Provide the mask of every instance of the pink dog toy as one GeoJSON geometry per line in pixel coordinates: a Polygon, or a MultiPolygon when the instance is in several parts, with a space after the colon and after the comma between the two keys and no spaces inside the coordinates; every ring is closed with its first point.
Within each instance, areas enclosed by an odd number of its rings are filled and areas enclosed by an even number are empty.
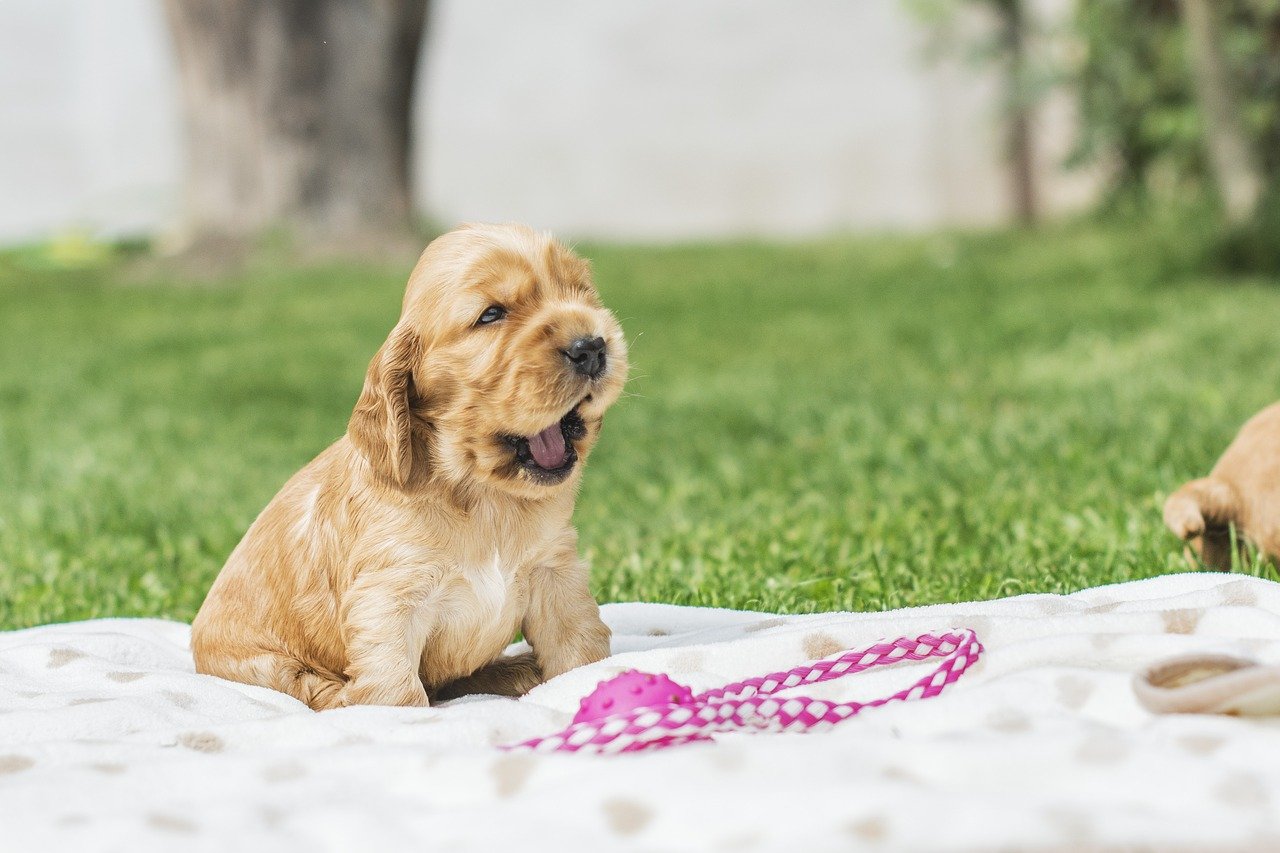
{"type": "Polygon", "coordinates": [[[508,748],[548,752],[553,751],[615,753],[670,746],[709,738],[711,733],[733,731],[805,731],[829,727],[870,707],[937,696],[964,673],[979,657],[983,647],[972,630],[962,629],[955,632],[883,641],[804,666],[750,679],[697,694],[667,677],[630,670],[603,682],[582,703],[570,726],[560,733],[523,742],[508,748]],[[771,698],[776,694],[804,684],[818,683],[905,660],[917,661],[932,657],[945,658],[936,669],[910,686],[887,697],[861,702],[835,703],[805,697],[771,698]]]}
{"type": "Polygon", "coordinates": [[[573,723],[580,723],[629,712],[635,709],[666,705],[691,705],[693,701],[692,690],[663,675],[648,674],[632,669],[600,683],[590,695],[582,699],[579,710],[573,719],[573,723]]]}

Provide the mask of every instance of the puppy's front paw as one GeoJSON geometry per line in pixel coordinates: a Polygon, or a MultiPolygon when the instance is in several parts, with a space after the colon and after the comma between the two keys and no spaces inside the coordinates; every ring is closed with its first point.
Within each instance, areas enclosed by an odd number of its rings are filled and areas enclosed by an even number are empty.
{"type": "Polygon", "coordinates": [[[1166,501],[1163,514],[1166,526],[1177,536],[1184,541],[1195,538],[1203,534],[1205,529],[1205,521],[1199,505],[1193,498],[1183,494],[1175,494],[1166,501]]]}
{"type": "Polygon", "coordinates": [[[386,682],[377,682],[365,680],[351,680],[339,693],[336,704],[340,707],[355,705],[370,705],[420,707],[429,707],[428,697],[420,681],[416,677],[412,683],[386,682]]]}

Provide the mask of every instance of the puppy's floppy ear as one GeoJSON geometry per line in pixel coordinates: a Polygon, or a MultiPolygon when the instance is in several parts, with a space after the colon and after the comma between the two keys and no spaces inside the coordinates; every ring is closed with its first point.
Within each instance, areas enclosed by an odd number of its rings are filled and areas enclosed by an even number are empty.
{"type": "Polygon", "coordinates": [[[406,325],[401,324],[394,329],[369,365],[362,391],[348,425],[348,433],[352,442],[377,472],[401,486],[408,484],[415,464],[415,447],[410,406],[414,394],[413,367],[420,354],[420,341],[416,333],[406,325]]]}

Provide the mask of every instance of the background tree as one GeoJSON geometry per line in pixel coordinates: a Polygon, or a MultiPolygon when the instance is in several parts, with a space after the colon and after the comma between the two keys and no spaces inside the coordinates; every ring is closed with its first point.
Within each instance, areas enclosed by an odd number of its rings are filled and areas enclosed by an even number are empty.
{"type": "Polygon", "coordinates": [[[410,107],[428,0],[165,0],[180,72],[186,142],[184,234],[187,244],[245,243],[266,230],[280,227],[302,242],[341,249],[367,249],[400,237],[411,228],[410,157],[410,107]]]}
{"type": "Polygon", "coordinates": [[[1005,94],[1006,147],[1010,170],[1012,200],[1016,218],[1024,225],[1033,224],[1038,215],[1033,122],[1033,111],[1036,98],[1031,83],[1027,57],[1028,28],[1026,11],[1023,0],[984,0],[996,13],[999,30],[997,55],[1003,67],[1005,94]]]}
{"type": "Polygon", "coordinates": [[[1231,73],[1227,64],[1224,32],[1214,0],[1183,0],[1183,14],[1188,42],[1189,67],[1200,115],[1208,161],[1228,223],[1238,225],[1248,221],[1254,214],[1262,193],[1263,179],[1256,164],[1251,142],[1244,133],[1231,73]]]}
{"type": "Polygon", "coordinates": [[[1205,138],[1226,129],[1242,161],[1252,161],[1260,183],[1272,184],[1280,174],[1280,0],[1136,0],[1120,3],[1109,0],[1080,0],[1075,25],[1081,59],[1071,71],[1080,101],[1081,129],[1074,160],[1110,166],[1114,193],[1146,196],[1156,178],[1179,194],[1204,184],[1213,171],[1205,138]]]}
{"type": "Polygon", "coordinates": [[[1074,25],[1081,49],[1079,60],[1069,72],[1079,106],[1080,128],[1069,165],[1098,165],[1108,181],[1105,206],[1115,208],[1146,205],[1153,174],[1161,170],[1174,185],[1195,177],[1202,171],[1203,151],[1199,144],[1196,110],[1186,84],[1185,40],[1181,38],[1176,0],[1136,0],[1118,3],[1113,0],[1079,0],[1074,25]]]}
{"type": "Polygon", "coordinates": [[[908,5],[934,32],[932,51],[937,54],[959,51],[967,61],[976,66],[994,67],[998,72],[1001,86],[1000,118],[1005,158],[1008,170],[1010,206],[1017,221],[1024,225],[1034,224],[1040,214],[1037,182],[1035,120],[1036,107],[1053,85],[1052,75],[1031,47],[1040,33],[1027,0],[907,0],[908,5]]]}
{"type": "Polygon", "coordinates": [[[1111,177],[1110,201],[1149,211],[1153,202],[1163,208],[1190,209],[1211,198],[1220,212],[1215,225],[1207,230],[1209,260],[1239,269],[1280,269],[1280,139],[1280,0],[1078,0],[1075,32],[1081,46],[1080,59],[1072,71],[1080,103],[1081,129],[1073,162],[1102,166],[1111,177]]]}

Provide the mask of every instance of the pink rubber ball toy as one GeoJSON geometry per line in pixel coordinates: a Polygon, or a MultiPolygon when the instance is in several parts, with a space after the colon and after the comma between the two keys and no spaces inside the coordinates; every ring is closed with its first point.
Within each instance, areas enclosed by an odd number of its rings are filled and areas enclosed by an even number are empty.
{"type": "Polygon", "coordinates": [[[581,700],[580,707],[573,720],[574,724],[597,720],[632,711],[636,709],[660,706],[693,704],[693,697],[691,689],[674,681],[666,676],[642,672],[632,669],[600,683],[593,692],[581,700]]]}

